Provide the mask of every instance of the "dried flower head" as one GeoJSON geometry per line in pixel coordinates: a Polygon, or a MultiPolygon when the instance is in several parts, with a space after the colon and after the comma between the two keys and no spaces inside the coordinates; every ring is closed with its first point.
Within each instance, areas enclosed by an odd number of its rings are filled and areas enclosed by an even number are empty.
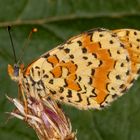
{"type": "Polygon", "coordinates": [[[35,130],[37,135],[40,140],[63,140],[74,140],[76,139],[75,134],[72,130],[71,124],[69,119],[64,115],[64,113],[57,103],[56,103],[50,99],[43,101],[45,100],[38,100],[32,97],[28,97],[27,102],[27,111],[26,113],[25,108],[23,102],[22,102],[17,99],[13,99],[8,97],[9,100],[13,102],[16,107],[17,108],[15,112],[13,112],[9,113],[13,116],[22,120],[24,120],[35,130]]]}

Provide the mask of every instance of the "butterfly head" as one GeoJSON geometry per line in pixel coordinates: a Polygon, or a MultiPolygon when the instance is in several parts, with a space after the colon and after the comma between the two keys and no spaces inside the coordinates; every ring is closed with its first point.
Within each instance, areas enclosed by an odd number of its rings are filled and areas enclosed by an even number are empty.
{"type": "Polygon", "coordinates": [[[22,78],[24,66],[22,63],[20,66],[16,64],[13,65],[15,66],[13,66],[9,64],[8,65],[8,73],[12,80],[16,81],[16,82],[20,81],[20,79],[22,78]]]}

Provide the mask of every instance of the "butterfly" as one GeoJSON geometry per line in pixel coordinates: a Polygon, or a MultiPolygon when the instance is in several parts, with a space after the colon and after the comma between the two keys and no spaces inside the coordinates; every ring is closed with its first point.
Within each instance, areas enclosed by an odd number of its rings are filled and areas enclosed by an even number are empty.
{"type": "Polygon", "coordinates": [[[57,101],[74,106],[79,109],[84,109],[86,110],[91,108],[96,109],[101,109],[109,105],[113,101],[124,94],[133,84],[137,78],[140,72],[140,31],[132,29],[127,29],[111,30],[100,28],[96,28],[98,29],[93,29],[71,38],[64,43],[51,50],[47,52],[31,63],[27,67],[23,67],[23,65],[8,65],[8,72],[10,76],[13,80],[18,82],[22,91],[29,94],[32,97],[45,99],[50,98],[57,101]]]}

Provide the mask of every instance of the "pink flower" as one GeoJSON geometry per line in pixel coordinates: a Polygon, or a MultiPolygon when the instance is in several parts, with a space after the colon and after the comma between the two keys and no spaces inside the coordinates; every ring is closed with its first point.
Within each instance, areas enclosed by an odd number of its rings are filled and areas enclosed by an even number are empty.
{"type": "Polygon", "coordinates": [[[76,139],[75,134],[72,130],[71,124],[69,119],[64,115],[64,113],[57,103],[50,99],[46,100],[38,100],[32,97],[28,97],[27,102],[27,111],[25,111],[24,103],[20,101],[17,99],[13,99],[8,97],[9,100],[14,103],[15,107],[16,106],[17,110],[18,111],[14,112],[9,113],[13,116],[22,120],[24,120],[35,130],[37,135],[40,140],[46,140],[50,139],[57,140],[74,140],[76,139]]]}

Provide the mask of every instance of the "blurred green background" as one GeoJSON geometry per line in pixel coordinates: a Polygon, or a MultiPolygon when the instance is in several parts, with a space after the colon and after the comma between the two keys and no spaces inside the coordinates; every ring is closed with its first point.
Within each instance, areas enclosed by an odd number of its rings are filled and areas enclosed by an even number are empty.
{"type": "MultiPolygon", "coordinates": [[[[8,25],[12,25],[12,34],[18,57],[20,56],[20,52],[30,31],[33,27],[37,27],[39,31],[33,34],[31,41],[24,56],[23,60],[26,65],[33,61],[37,57],[43,53],[55,47],[69,38],[82,32],[94,28],[101,27],[110,29],[127,28],[131,28],[140,29],[140,0],[40,0],[42,1],[36,0],[0,0],[0,140],[38,140],[33,130],[30,128],[23,122],[17,119],[12,119],[7,122],[8,115],[4,113],[11,110],[15,107],[5,98],[5,94],[11,97],[17,97],[17,85],[12,81],[7,74],[7,63],[13,64],[14,62],[10,41],[6,28],[8,25]]],[[[77,132],[78,140],[140,140],[140,77],[126,95],[117,100],[109,107],[101,111],[92,110],[86,111],[81,111],[69,106],[64,106],[64,109],[67,115],[71,118],[73,130],[77,132]]]]}

